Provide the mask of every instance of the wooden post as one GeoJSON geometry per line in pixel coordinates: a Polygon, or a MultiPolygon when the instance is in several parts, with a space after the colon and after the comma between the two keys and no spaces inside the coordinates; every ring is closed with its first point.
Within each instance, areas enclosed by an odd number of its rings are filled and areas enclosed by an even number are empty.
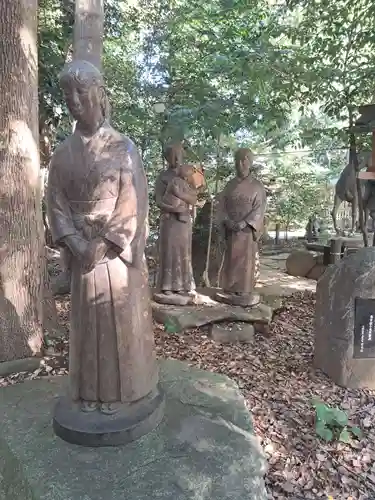
{"type": "Polygon", "coordinates": [[[327,266],[330,264],[331,264],[331,247],[327,245],[325,245],[323,249],[323,263],[326,267],[327,266]]]}
{"type": "Polygon", "coordinates": [[[338,263],[341,259],[342,245],[342,239],[340,238],[332,238],[330,242],[330,264],[334,264],[338,263]]]}

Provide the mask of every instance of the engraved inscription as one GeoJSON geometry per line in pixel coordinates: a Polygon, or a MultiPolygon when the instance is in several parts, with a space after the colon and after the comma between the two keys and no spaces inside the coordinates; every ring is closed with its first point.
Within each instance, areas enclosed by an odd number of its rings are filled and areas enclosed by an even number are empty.
{"type": "Polygon", "coordinates": [[[374,331],[375,303],[375,299],[366,299],[358,297],[355,300],[355,314],[354,337],[354,352],[353,357],[358,359],[363,358],[375,358],[375,338],[374,331]]]}

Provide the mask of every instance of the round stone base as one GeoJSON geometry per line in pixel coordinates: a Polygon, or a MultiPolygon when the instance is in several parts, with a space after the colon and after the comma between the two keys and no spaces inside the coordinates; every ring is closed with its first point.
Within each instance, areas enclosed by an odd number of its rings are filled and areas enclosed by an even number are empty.
{"type": "Polygon", "coordinates": [[[81,411],[80,404],[72,401],[67,397],[62,397],[56,405],[53,420],[53,428],[57,436],[70,443],[79,445],[92,447],[115,446],[123,445],[135,440],[148,433],[158,426],[163,419],[165,400],[164,394],[160,387],[142,399],[131,404],[124,404],[117,413],[110,415],[103,414],[98,409],[88,413],[81,411]]]}
{"type": "Polygon", "coordinates": [[[260,303],[260,295],[257,293],[242,295],[228,294],[224,292],[217,292],[214,298],[218,301],[229,305],[245,307],[254,307],[260,303]]]}

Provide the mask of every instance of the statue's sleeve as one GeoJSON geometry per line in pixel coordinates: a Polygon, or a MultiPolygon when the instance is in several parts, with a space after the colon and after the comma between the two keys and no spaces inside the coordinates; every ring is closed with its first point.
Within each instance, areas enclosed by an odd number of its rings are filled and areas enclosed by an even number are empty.
{"type": "MultiPolygon", "coordinates": [[[[112,213],[109,219],[106,223],[101,233],[104,238],[118,247],[123,251],[132,241],[136,233],[138,218],[137,208],[138,202],[142,202],[142,200],[138,200],[137,189],[136,180],[136,175],[128,168],[123,168],[120,172],[119,190],[115,208],[112,213]]],[[[145,204],[148,200],[143,200],[145,204]]]]}
{"type": "Polygon", "coordinates": [[[162,181],[161,176],[159,176],[156,181],[155,186],[155,199],[156,205],[160,208],[162,208],[163,200],[164,195],[166,190],[166,186],[164,182],[162,181]]]}
{"type": "Polygon", "coordinates": [[[60,178],[59,166],[55,158],[52,158],[49,171],[47,189],[47,208],[48,220],[52,236],[54,243],[61,245],[63,238],[68,236],[78,234],[73,222],[69,201],[64,192],[63,185],[60,178]]]}
{"type": "Polygon", "coordinates": [[[264,223],[264,219],[266,207],[266,192],[263,186],[260,185],[257,189],[255,195],[253,203],[252,208],[249,214],[245,219],[245,222],[254,229],[257,235],[263,230],[264,223]]]}
{"type": "Polygon", "coordinates": [[[211,201],[216,203],[216,206],[214,212],[215,222],[217,225],[221,225],[227,219],[227,215],[225,209],[225,193],[226,192],[222,191],[216,195],[216,199],[211,201]]]}

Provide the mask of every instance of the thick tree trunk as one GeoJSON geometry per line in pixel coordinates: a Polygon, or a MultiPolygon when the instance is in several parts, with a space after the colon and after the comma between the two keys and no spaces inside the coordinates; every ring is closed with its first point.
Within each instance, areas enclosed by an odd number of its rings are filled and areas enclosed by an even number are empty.
{"type": "MultiPolygon", "coordinates": [[[[102,71],[103,40],[104,30],[104,0],[75,0],[75,14],[73,44],[73,58],[76,60],[85,60],[90,62],[102,71]]],[[[66,284],[70,282],[71,274],[71,270],[65,270],[58,281],[57,289],[63,290],[66,289],[66,284]]],[[[73,122],[72,131],[74,133],[76,122],[73,122]]]]}
{"type": "Polygon", "coordinates": [[[101,71],[101,65],[103,46],[104,4],[104,0],[75,0],[75,13],[74,38],[73,59],[83,59],[88,61],[95,65],[101,71]]]}
{"type": "Polygon", "coordinates": [[[0,361],[22,358],[40,354],[43,340],[42,317],[43,275],[43,254],[44,250],[38,146],[38,78],[36,32],[37,26],[37,0],[0,0],[0,95],[2,99],[0,111],[0,137],[1,141],[0,160],[0,355],[0,361]]]}

